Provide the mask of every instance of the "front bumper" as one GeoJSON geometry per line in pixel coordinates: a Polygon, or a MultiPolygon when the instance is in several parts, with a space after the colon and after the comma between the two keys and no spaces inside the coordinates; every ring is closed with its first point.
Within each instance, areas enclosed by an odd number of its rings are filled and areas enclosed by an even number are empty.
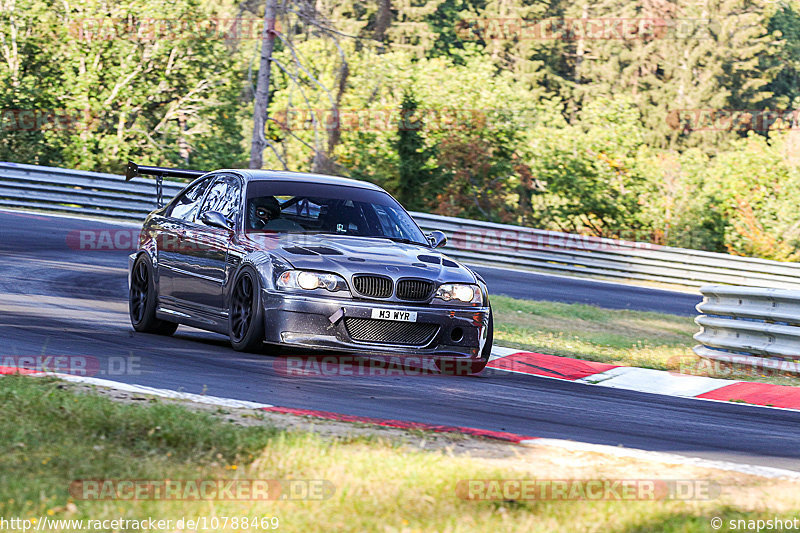
{"type": "Polygon", "coordinates": [[[476,359],[480,358],[488,320],[488,308],[441,307],[338,298],[300,295],[263,289],[265,340],[270,343],[304,348],[337,350],[365,354],[387,354],[476,359]],[[438,327],[430,340],[420,345],[392,343],[370,340],[354,340],[345,324],[348,318],[371,319],[373,309],[417,311],[417,324],[432,324],[438,327]]]}

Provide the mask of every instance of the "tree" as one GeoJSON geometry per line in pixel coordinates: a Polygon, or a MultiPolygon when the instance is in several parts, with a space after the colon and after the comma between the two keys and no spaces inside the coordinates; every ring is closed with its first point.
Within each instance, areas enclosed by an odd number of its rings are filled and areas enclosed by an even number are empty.
{"type": "Polygon", "coordinates": [[[797,105],[800,94],[800,14],[792,4],[786,3],[781,3],[776,11],[769,19],[768,28],[771,33],[779,35],[784,44],[783,53],[773,58],[764,58],[773,64],[777,63],[779,67],[777,74],[767,87],[778,98],[782,97],[782,101],[777,105],[797,105]]]}
{"type": "Polygon", "coordinates": [[[506,143],[494,143],[491,138],[472,134],[461,135],[453,133],[442,141],[440,146],[439,165],[444,177],[442,190],[437,194],[434,212],[444,215],[457,215],[475,219],[510,223],[517,222],[519,213],[511,201],[514,183],[513,177],[515,172],[525,171],[515,165],[514,157],[506,143]]]}
{"type": "Polygon", "coordinates": [[[580,124],[557,129],[542,128],[532,150],[533,174],[545,184],[545,194],[537,198],[533,209],[537,223],[547,228],[576,233],[587,233],[602,237],[628,237],[641,228],[639,216],[642,208],[641,199],[646,187],[646,180],[640,153],[644,148],[642,129],[639,124],[639,114],[627,98],[620,98],[613,100],[598,99],[582,110],[580,124]]]}
{"type": "MultiPolygon", "coordinates": [[[[285,168],[289,167],[285,152],[282,156],[264,132],[269,120],[268,112],[274,90],[270,85],[272,65],[277,66],[283,77],[282,85],[299,91],[307,111],[311,115],[314,134],[314,144],[306,143],[295,134],[293,125],[285,121],[295,112],[290,98],[287,108],[278,112],[278,116],[285,120],[272,120],[283,135],[301,140],[312,152],[311,171],[334,173],[336,166],[329,156],[339,142],[339,132],[335,128],[328,131],[327,154],[320,137],[320,128],[325,124],[320,124],[315,118],[324,108],[334,122],[338,122],[340,104],[348,85],[349,65],[339,39],[341,37],[355,37],[339,32],[318,8],[316,3],[308,0],[295,0],[280,5],[275,11],[275,19],[268,19],[265,9],[265,35],[262,50],[259,77],[260,87],[256,89],[257,107],[254,111],[254,126],[251,147],[251,168],[260,168],[263,164],[263,150],[266,145],[285,168]],[[321,71],[313,66],[319,58],[303,56],[301,44],[295,42],[295,35],[306,35],[305,43],[321,40],[330,40],[337,51],[338,65],[325,60],[325,68],[333,66],[336,80],[328,85],[322,81],[321,71]],[[326,100],[325,108],[315,106],[312,93],[321,92],[326,100]],[[277,31],[276,23],[283,27],[284,31],[277,31]],[[276,45],[273,38],[278,38],[280,44],[276,45]]],[[[268,0],[272,5],[276,0],[268,0]]],[[[272,7],[268,6],[271,14],[272,7]]]]}
{"type": "Polygon", "coordinates": [[[408,92],[403,97],[398,125],[396,148],[398,156],[399,168],[398,198],[409,210],[419,210],[425,207],[426,190],[430,185],[432,174],[429,163],[430,157],[429,151],[425,149],[425,144],[420,132],[423,126],[422,120],[416,115],[417,103],[412,93],[408,92]]]}
{"type": "MultiPolygon", "coordinates": [[[[221,162],[238,164],[243,160],[239,130],[230,126],[240,119],[238,99],[242,75],[237,69],[236,29],[226,25],[204,26],[200,22],[232,21],[232,5],[224,1],[211,7],[192,0],[169,4],[148,0],[109,4],[98,0],[52,5],[36,0],[9,1],[0,15],[0,32],[6,40],[15,26],[16,49],[20,52],[10,73],[13,88],[3,106],[21,106],[42,116],[65,116],[70,123],[59,128],[45,122],[35,128],[38,141],[8,158],[25,162],[48,161],[75,168],[119,172],[129,158],[156,164],[184,165],[195,154],[198,141],[217,154],[228,154],[221,162]],[[220,135],[212,130],[221,126],[232,134],[220,135]]],[[[26,132],[12,131],[10,137],[24,138],[26,132]]],[[[0,69],[0,77],[5,77],[5,69],[0,69]]]]}
{"type": "Polygon", "coordinates": [[[709,185],[725,217],[725,245],[728,251],[733,253],[786,261],[797,261],[800,257],[800,214],[797,209],[797,199],[800,195],[800,168],[792,162],[792,150],[790,134],[780,132],[769,139],[751,132],[747,137],[736,141],[729,150],[720,153],[704,171],[708,176],[709,185]]]}
{"type": "Polygon", "coordinates": [[[738,112],[742,110],[762,109],[773,102],[769,84],[778,71],[770,58],[780,57],[781,47],[770,33],[764,13],[769,11],[768,0],[712,0],[695,3],[676,3],[665,0],[649,0],[640,4],[623,0],[604,0],[588,3],[587,13],[590,18],[605,20],[620,18],[649,21],[628,38],[588,40],[579,93],[584,106],[598,97],[628,96],[644,111],[642,118],[647,127],[646,142],[653,147],[678,148],[702,146],[707,150],[713,150],[745,133],[741,131],[723,131],[720,122],[711,124],[715,116],[712,110],[738,112]],[[686,110],[699,111],[698,115],[686,114],[686,110]]]}
{"type": "Polygon", "coordinates": [[[260,169],[263,165],[263,152],[267,143],[264,132],[267,119],[267,111],[269,104],[270,83],[272,54],[274,49],[274,44],[276,32],[275,23],[277,16],[277,0],[267,0],[265,8],[261,55],[255,96],[253,120],[254,124],[252,138],[249,168],[254,169],[260,169]]]}

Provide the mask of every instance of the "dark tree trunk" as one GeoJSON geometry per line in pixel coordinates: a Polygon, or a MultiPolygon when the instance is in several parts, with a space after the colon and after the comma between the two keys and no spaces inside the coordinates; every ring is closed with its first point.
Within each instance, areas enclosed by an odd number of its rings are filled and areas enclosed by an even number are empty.
{"type": "Polygon", "coordinates": [[[254,110],[254,122],[249,169],[260,169],[263,165],[263,152],[266,146],[265,131],[269,101],[269,95],[271,60],[274,47],[275,33],[275,25],[277,14],[277,0],[267,0],[265,9],[261,56],[256,88],[254,110]]]}

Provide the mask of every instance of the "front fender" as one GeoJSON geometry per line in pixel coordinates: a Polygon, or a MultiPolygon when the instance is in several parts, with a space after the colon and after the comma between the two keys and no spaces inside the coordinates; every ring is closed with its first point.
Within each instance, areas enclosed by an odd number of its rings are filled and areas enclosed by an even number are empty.
{"type": "Polygon", "coordinates": [[[291,269],[293,266],[281,258],[277,256],[264,251],[255,251],[244,256],[239,263],[236,273],[238,276],[238,272],[244,265],[249,265],[255,269],[259,276],[262,288],[274,289],[276,276],[287,269],[291,269]]]}
{"type": "Polygon", "coordinates": [[[275,289],[275,281],[278,274],[288,269],[292,268],[292,265],[279,257],[264,251],[253,251],[243,256],[230,254],[228,262],[229,268],[224,289],[224,299],[226,307],[230,305],[230,294],[234,283],[243,267],[247,265],[253,268],[258,273],[261,289],[275,289]]]}

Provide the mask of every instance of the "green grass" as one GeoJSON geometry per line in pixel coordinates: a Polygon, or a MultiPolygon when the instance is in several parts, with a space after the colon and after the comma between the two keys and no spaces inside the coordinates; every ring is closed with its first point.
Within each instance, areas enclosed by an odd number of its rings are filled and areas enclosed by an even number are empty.
{"type": "Polygon", "coordinates": [[[692,318],[653,312],[605,309],[589,305],[539,301],[522,300],[501,296],[492,296],[492,304],[495,315],[495,343],[501,346],[612,364],[681,372],[731,379],[759,381],[785,385],[800,386],[800,378],[790,374],[754,373],[750,370],[719,364],[710,365],[695,355],[691,348],[697,344],[692,337],[699,329],[692,318]]]}
{"type": "Polygon", "coordinates": [[[659,313],[622,310],[612,310],[581,304],[569,304],[554,302],[520,300],[495,295],[491,300],[495,316],[495,340],[499,345],[601,362],[665,370],[678,368],[682,357],[694,356],[691,347],[696,344],[691,337],[697,329],[692,318],[659,313]]]}
{"type": "Polygon", "coordinates": [[[454,487],[459,479],[537,478],[535,463],[522,470],[496,466],[482,459],[407,448],[376,438],[325,438],[309,433],[279,431],[265,425],[242,427],[213,416],[159,401],[125,405],[93,394],[77,393],[49,379],[12,376],[0,378],[0,405],[3,429],[0,435],[0,513],[1,517],[96,519],[178,518],[182,516],[278,516],[281,531],[453,531],[604,531],[619,532],[650,531],[709,531],[710,516],[764,518],[787,511],[766,505],[758,514],[727,500],[638,502],[474,502],[457,498],[454,487]],[[266,501],[88,501],[71,499],[67,489],[73,479],[324,479],[334,484],[335,494],[327,500],[282,502],[266,501]]]}

